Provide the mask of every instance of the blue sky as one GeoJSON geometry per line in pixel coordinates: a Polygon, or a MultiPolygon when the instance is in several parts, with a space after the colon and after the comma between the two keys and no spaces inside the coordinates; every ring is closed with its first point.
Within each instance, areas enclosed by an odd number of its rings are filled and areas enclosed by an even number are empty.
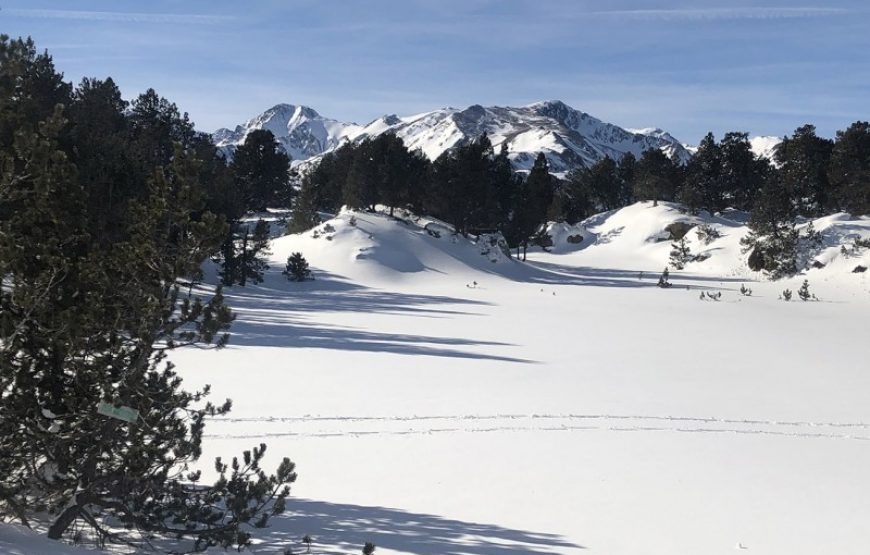
{"type": "Polygon", "coordinates": [[[773,0],[761,3],[736,0],[653,1],[515,0],[386,0],[182,1],[178,0],[53,2],[31,0],[4,2],[0,8],[0,31],[13,36],[30,35],[53,54],[57,67],[74,83],[84,76],[113,77],[128,98],[151,86],[189,113],[202,131],[235,125],[280,102],[310,105],[325,116],[364,123],[386,113],[411,114],[444,106],[515,105],[556,98],[604,120],[628,127],[663,127],[685,142],[696,143],[706,131],[744,130],[754,134],[782,135],[805,123],[814,123],[827,136],[857,119],[870,119],[870,5],[864,0],[799,3],[773,0]]]}

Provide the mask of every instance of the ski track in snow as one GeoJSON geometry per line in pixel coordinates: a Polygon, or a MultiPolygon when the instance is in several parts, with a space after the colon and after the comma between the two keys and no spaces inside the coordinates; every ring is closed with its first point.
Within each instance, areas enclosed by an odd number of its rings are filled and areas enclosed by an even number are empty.
{"type": "Polygon", "coordinates": [[[764,435],[797,438],[815,438],[868,441],[870,436],[845,433],[839,430],[869,430],[870,423],[856,422],[827,422],[738,419],[703,417],[620,415],[594,414],[496,414],[491,415],[377,416],[305,416],[218,418],[212,419],[215,428],[224,428],[221,433],[206,434],[206,437],[221,439],[247,439],[281,437],[318,438],[347,437],[360,437],[376,435],[426,435],[448,433],[544,432],[610,431],[615,432],[670,432],[675,433],[764,435]],[[244,428],[245,432],[235,432],[232,428],[244,428]],[[252,423],[261,429],[249,429],[252,423]],[[264,431],[263,427],[279,429],[264,431]],[[631,421],[635,425],[624,425],[631,421]]]}

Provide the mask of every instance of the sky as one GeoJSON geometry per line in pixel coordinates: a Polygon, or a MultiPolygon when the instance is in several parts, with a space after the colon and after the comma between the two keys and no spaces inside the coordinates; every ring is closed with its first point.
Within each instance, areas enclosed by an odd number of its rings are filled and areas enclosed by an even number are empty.
{"type": "Polygon", "coordinates": [[[661,127],[686,143],[696,144],[706,132],[746,131],[753,135],[783,135],[808,122],[816,125],[821,135],[832,136],[855,120],[870,120],[870,4],[865,0],[747,2],[742,0],[647,1],[529,0],[232,0],[68,1],[0,1],[0,32],[13,36],[32,36],[40,50],[47,49],[66,79],[77,83],[82,77],[112,77],[128,99],[151,87],[187,112],[203,132],[238,125],[277,103],[304,104],[331,118],[364,124],[384,114],[408,115],[447,106],[522,105],[555,98],[603,120],[625,127],[661,127]]]}

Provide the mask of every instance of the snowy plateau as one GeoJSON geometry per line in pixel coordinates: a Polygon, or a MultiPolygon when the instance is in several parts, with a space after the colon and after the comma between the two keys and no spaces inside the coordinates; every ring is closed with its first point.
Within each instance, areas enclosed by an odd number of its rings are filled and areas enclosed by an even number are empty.
{"type": "MultiPolygon", "coordinates": [[[[304,553],[303,535],[313,537],[312,554],[357,554],[363,542],[374,542],[379,554],[437,555],[578,554],[597,555],[717,555],[744,551],[769,555],[866,554],[870,545],[870,414],[867,351],[870,279],[855,268],[870,266],[870,249],[850,249],[856,238],[870,238],[870,219],[831,215],[811,222],[824,241],[801,262],[809,268],[793,279],[772,282],[748,270],[738,240],[747,233],[742,213],[686,215],[673,204],[640,203],[572,225],[552,224],[553,250],[532,252],[525,263],[512,259],[488,239],[456,236],[441,222],[412,216],[344,211],[305,234],[285,235],[274,213],[270,269],[261,285],[229,288],[225,293],[237,314],[229,347],[219,351],[179,350],[172,355],[189,388],[212,383],[214,399],[233,398],[234,412],[208,423],[201,465],[207,476],[214,456],[230,456],[261,442],[268,443],[267,467],[288,455],[298,464],[299,476],[286,512],[260,533],[250,552],[259,554],[304,553]],[[710,256],[671,274],[671,289],[655,286],[668,257],[674,223],[681,224],[692,252],[710,256]],[[290,282],[280,273],[288,254],[300,250],[313,266],[314,281],[290,282]],[[778,300],[785,287],[795,291],[806,278],[818,301],[778,300]],[[707,243],[696,234],[699,223],[715,228],[720,236],[707,243]]],[[[12,525],[0,526],[0,553],[80,555],[87,551],[52,543],[12,525]]]]}
{"type": "Polygon", "coordinates": [[[311,533],[321,554],[353,553],[367,540],[376,543],[379,553],[424,555],[577,554],[723,554],[741,550],[767,554],[868,553],[870,511],[870,405],[866,402],[870,384],[866,350],[870,281],[854,268],[870,266],[870,252],[840,248],[870,235],[870,219],[835,215],[813,221],[824,242],[811,259],[825,265],[786,281],[770,282],[747,269],[738,240],[747,233],[741,214],[687,216],[669,204],[641,203],[570,226],[553,225],[554,251],[533,253],[526,264],[509,258],[489,242],[455,236],[436,220],[346,212],[306,233],[274,238],[271,270],[262,285],[227,292],[238,314],[231,346],[221,352],[181,351],[173,356],[190,385],[213,384],[216,398],[233,397],[236,408],[229,418],[210,422],[204,461],[264,440],[272,456],[291,455],[301,473],[288,514],[278,520],[254,553],[277,553],[287,540],[311,533]],[[710,257],[671,274],[672,289],[655,287],[670,252],[669,226],[710,224],[721,236],[705,245],[691,228],[686,236],[692,250],[710,257]],[[294,251],[302,251],[314,267],[315,281],[291,284],[279,273],[284,260],[294,251]],[[778,300],[783,288],[795,289],[807,278],[819,301],[778,300]],[[699,299],[706,292],[722,294],[720,301],[699,299]]]}

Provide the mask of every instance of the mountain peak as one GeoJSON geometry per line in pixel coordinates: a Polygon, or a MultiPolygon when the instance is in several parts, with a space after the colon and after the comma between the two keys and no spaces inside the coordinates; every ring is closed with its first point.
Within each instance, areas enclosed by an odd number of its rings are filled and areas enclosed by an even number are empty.
{"type": "Polygon", "coordinates": [[[463,109],[445,108],[402,118],[395,115],[382,116],[363,127],[322,117],[312,108],[287,104],[279,104],[231,132],[224,130],[214,133],[215,141],[230,154],[251,130],[266,128],[273,132],[281,145],[295,161],[316,160],[322,155],[348,141],[358,141],[389,132],[401,138],[409,149],[418,150],[433,160],[453,148],[486,133],[494,146],[506,145],[514,169],[528,170],[539,153],[545,153],[555,174],[563,174],[578,167],[587,167],[606,157],[619,160],[627,151],[638,157],[647,149],[659,149],[683,161],[691,155],[678,141],[662,130],[644,130],[640,133],[601,121],[558,100],[547,100],[519,107],[485,106],[474,104],[463,109]]]}

